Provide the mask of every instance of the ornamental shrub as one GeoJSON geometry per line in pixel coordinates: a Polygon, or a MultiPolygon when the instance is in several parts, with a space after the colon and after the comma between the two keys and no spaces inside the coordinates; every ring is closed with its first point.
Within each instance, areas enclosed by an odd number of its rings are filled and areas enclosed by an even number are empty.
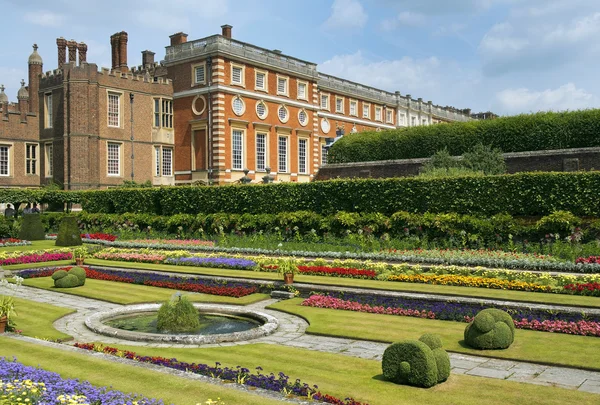
{"type": "Polygon", "coordinates": [[[74,275],[79,279],[80,285],[84,285],[85,284],[86,276],[86,272],[83,268],[76,266],[70,269],[68,273],[74,275]]]}
{"type": "Polygon", "coordinates": [[[487,120],[449,123],[440,125],[422,126],[379,132],[363,132],[359,134],[347,134],[329,149],[328,163],[342,163],[385,160],[421,158],[432,156],[435,152],[446,148],[451,155],[457,156],[463,154],[478,144],[485,144],[506,152],[516,152],[590,147],[600,147],[600,109],[579,111],[555,112],[544,112],[487,120]]]}
{"type": "Polygon", "coordinates": [[[78,246],[82,244],[79,227],[77,222],[77,218],[73,216],[64,216],[61,221],[55,245],[58,246],[78,246]]]}
{"type": "Polygon", "coordinates": [[[177,295],[167,302],[163,303],[158,312],[157,329],[161,331],[180,332],[190,332],[200,328],[199,312],[193,305],[185,296],[177,295]]]}
{"type": "Polygon", "coordinates": [[[467,325],[464,332],[464,339],[466,344],[472,348],[485,350],[490,349],[506,349],[513,343],[515,327],[513,320],[507,312],[493,308],[489,308],[481,311],[477,314],[472,322],[467,325]]]}
{"type": "Polygon", "coordinates": [[[40,214],[24,214],[20,229],[18,238],[22,240],[27,240],[31,241],[40,240],[44,240],[45,238],[44,226],[43,225],[40,214]]]}
{"type": "Polygon", "coordinates": [[[53,273],[51,277],[55,281],[64,277],[68,274],[68,272],[64,270],[57,270],[57,271],[53,273]]]}
{"type": "Polygon", "coordinates": [[[55,287],[60,288],[71,288],[85,285],[86,274],[84,269],[80,267],[72,267],[68,272],[64,270],[58,270],[52,274],[52,278],[54,282],[55,287]]]}
{"type": "Polygon", "coordinates": [[[382,369],[385,378],[398,384],[404,384],[427,388],[431,387],[446,380],[449,376],[450,372],[450,362],[448,354],[442,348],[442,344],[440,339],[437,335],[429,334],[425,334],[417,341],[410,340],[394,343],[387,348],[384,352],[382,360],[382,369]]]}
{"type": "Polygon", "coordinates": [[[541,236],[548,234],[558,234],[564,237],[572,234],[575,228],[576,227],[581,224],[581,219],[577,217],[568,211],[556,211],[551,214],[543,217],[536,223],[536,228],[541,236]]]}

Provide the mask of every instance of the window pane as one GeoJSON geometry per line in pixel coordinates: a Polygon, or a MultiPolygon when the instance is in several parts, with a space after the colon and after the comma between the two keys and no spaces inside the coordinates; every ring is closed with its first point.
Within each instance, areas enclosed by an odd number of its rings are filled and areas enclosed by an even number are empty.
{"type": "Polygon", "coordinates": [[[232,130],[232,168],[238,170],[244,169],[243,168],[243,132],[239,130],[232,130]]]}
{"type": "Polygon", "coordinates": [[[260,118],[264,118],[266,115],[266,107],[264,103],[263,102],[259,102],[256,107],[257,114],[260,118]]]}
{"type": "Polygon", "coordinates": [[[298,98],[306,99],[306,84],[302,83],[301,82],[298,86],[298,98]]]}
{"type": "Polygon", "coordinates": [[[49,144],[50,145],[46,145],[46,172],[48,177],[51,177],[53,174],[53,145],[49,144]]]}
{"type": "Polygon", "coordinates": [[[322,146],[321,164],[323,165],[327,164],[327,159],[328,149],[324,146],[322,146]]]}
{"type": "Polygon", "coordinates": [[[172,149],[170,148],[163,148],[162,151],[163,158],[162,165],[162,172],[163,176],[171,176],[172,174],[172,149]]]}
{"type": "Polygon", "coordinates": [[[257,134],[256,141],[256,171],[264,171],[266,166],[266,134],[257,134]]]}
{"type": "Polygon", "coordinates": [[[108,175],[120,175],[120,144],[110,143],[108,145],[108,157],[107,161],[108,169],[108,175]]]}
{"type": "Polygon", "coordinates": [[[155,147],[155,176],[160,176],[160,171],[161,167],[160,162],[160,158],[161,154],[160,147],[155,147]]]}
{"type": "Polygon", "coordinates": [[[195,69],[195,79],[196,83],[204,83],[205,81],[205,67],[203,66],[197,66],[195,69]]]}
{"type": "Polygon", "coordinates": [[[288,113],[285,107],[281,106],[278,111],[278,115],[281,121],[286,121],[288,114],[288,113]]]}
{"type": "Polygon", "coordinates": [[[321,98],[321,107],[323,108],[327,108],[328,106],[328,96],[326,95],[322,95],[321,98]]]}
{"type": "Polygon", "coordinates": [[[265,75],[262,73],[256,73],[256,85],[255,87],[259,89],[264,89],[265,87],[265,75]]]}
{"type": "Polygon", "coordinates": [[[120,96],[117,94],[108,94],[108,125],[117,127],[120,125],[119,114],[119,100],[120,96]]]}
{"type": "Polygon", "coordinates": [[[233,67],[232,72],[232,82],[238,84],[242,84],[242,68],[238,67],[233,67]]]}
{"type": "Polygon", "coordinates": [[[241,98],[237,97],[233,100],[233,110],[235,113],[239,115],[243,113],[244,105],[244,104],[241,98]]]}
{"type": "Polygon", "coordinates": [[[0,175],[7,176],[9,175],[9,147],[7,146],[0,146],[0,175]]]}
{"type": "Polygon", "coordinates": [[[306,112],[303,110],[302,109],[299,113],[299,120],[302,125],[306,125],[307,121],[307,117],[308,119],[306,112]]]}
{"type": "Polygon", "coordinates": [[[307,140],[305,139],[299,139],[299,148],[298,152],[299,166],[299,173],[306,174],[307,172],[306,158],[307,140]]]}
{"type": "Polygon", "coordinates": [[[342,112],[343,110],[343,100],[341,99],[336,99],[336,112],[342,112]]]}
{"type": "Polygon", "coordinates": [[[288,138],[286,137],[279,137],[278,142],[278,171],[284,173],[288,171],[287,166],[287,142],[288,138]]]}
{"type": "Polygon", "coordinates": [[[283,78],[278,78],[278,93],[281,93],[286,94],[287,92],[287,79],[283,78]]]}

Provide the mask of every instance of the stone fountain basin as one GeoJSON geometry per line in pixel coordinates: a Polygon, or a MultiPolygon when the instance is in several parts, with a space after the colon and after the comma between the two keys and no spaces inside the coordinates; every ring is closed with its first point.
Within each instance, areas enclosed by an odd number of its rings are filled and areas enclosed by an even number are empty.
{"type": "Polygon", "coordinates": [[[85,325],[92,331],[101,335],[128,340],[162,343],[196,345],[241,341],[254,339],[272,334],[280,326],[276,318],[265,313],[228,305],[204,304],[194,304],[195,308],[201,312],[219,315],[229,315],[250,318],[261,322],[263,326],[244,331],[224,334],[202,335],[169,335],[128,331],[111,327],[104,324],[103,321],[117,316],[157,312],[162,304],[141,304],[126,306],[106,311],[96,313],[86,318],[85,325]]]}

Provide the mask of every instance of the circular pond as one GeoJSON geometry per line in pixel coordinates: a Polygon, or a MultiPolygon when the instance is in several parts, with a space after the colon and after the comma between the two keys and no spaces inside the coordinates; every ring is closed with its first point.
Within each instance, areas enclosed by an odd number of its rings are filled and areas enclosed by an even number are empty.
{"type": "Polygon", "coordinates": [[[278,327],[277,319],[265,313],[228,305],[193,304],[200,314],[201,326],[197,330],[183,334],[179,333],[159,332],[156,328],[156,316],[161,304],[144,304],[123,307],[107,311],[96,313],[86,319],[85,324],[91,330],[99,334],[126,340],[156,342],[190,344],[204,344],[236,341],[253,339],[273,333],[278,327]]]}

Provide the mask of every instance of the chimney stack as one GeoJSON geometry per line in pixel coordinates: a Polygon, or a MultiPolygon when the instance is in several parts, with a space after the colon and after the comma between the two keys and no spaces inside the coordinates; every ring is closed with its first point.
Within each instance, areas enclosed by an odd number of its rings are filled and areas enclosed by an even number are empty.
{"type": "Polygon", "coordinates": [[[37,51],[38,47],[37,44],[33,44],[33,51],[28,60],[28,73],[29,93],[30,97],[29,104],[29,112],[33,113],[37,113],[39,109],[39,78],[43,71],[43,61],[41,57],[37,51]]]}
{"type": "Polygon", "coordinates": [[[67,43],[65,39],[61,37],[56,40],[58,51],[58,68],[62,68],[63,66],[66,62],[66,47],[67,43]]]}
{"type": "Polygon", "coordinates": [[[71,41],[67,41],[68,52],[69,58],[68,62],[73,64],[76,65],[77,63],[77,42],[73,40],[69,40],[71,41]]]}
{"type": "Polygon", "coordinates": [[[19,110],[21,118],[21,122],[27,122],[27,114],[29,110],[29,92],[25,86],[25,82],[23,79],[21,82],[21,88],[19,89],[17,97],[18,101],[19,110]]]}
{"type": "Polygon", "coordinates": [[[112,65],[112,69],[114,70],[118,69],[120,65],[119,56],[119,34],[113,34],[110,38],[111,45],[112,65]]]}
{"type": "Polygon", "coordinates": [[[146,51],[142,51],[142,66],[143,68],[154,65],[154,57],[155,53],[149,50],[144,50],[146,51]]]}
{"type": "Polygon", "coordinates": [[[120,70],[123,72],[128,72],[127,55],[127,49],[128,35],[126,32],[122,31],[120,34],[119,41],[119,52],[120,70]]]}
{"type": "Polygon", "coordinates": [[[87,49],[88,49],[87,45],[83,42],[82,42],[77,45],[79,56],[79,62],[80,66],[82,64],[87,63],[87,49]]]}
{"type": "Polygon", "coordinates": [[[111,45],[112,63],[112,70],[119,70],[122,72],[128,72],[127,57],[127,50],[128,34],[123,31],[118,33],[113,34],[110,38],[111,45]]]}
{"type": "Polygon", "coordinates": [[[182,32],[178,32],[170,36],[171,44],[171,46],[179,45],[187,42],[187,36],[189,35],[182,32]]]}
{"type": "Polygon", "coordinates": [[[232,26],[227,24],[221,26],[222,30],[222,36],[226,38],[231,39],[232,37],[232,26]]]}

